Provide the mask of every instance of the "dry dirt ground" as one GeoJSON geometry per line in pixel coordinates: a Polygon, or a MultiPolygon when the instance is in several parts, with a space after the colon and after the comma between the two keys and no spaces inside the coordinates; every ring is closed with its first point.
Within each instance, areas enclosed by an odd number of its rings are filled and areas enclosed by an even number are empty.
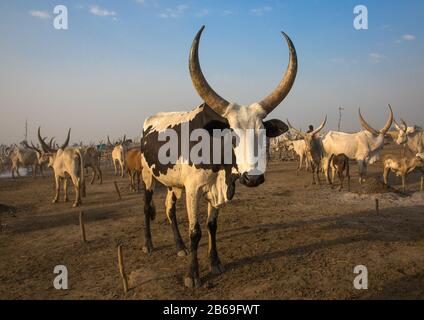
{"type": "MultiPolygon", "coordinates": [[[[51,204],[53,193],[51,177],[42,178],[0,179],[0,213],[2,229],[0,233],[0,299],[342,299],[357,299],[424,298],[424,194],[419,192],[419,175],[410,176],[407,196],[394,193],[377,194],[381,204],[379,215],[375,209],[375,195],[355,193],[361,190],[357,180],[357,167],[353,164],[352,193],[338,192],[327,185],[310,186],[311,176],[306,171],[296,175],[296,163],[273,161],[269,167],[264,185],[251,190],[238,184],[235,199],[220,212],[218,232],[218,250],[226,270],[222,275],[214,276],[209,273],[207,254],[207,231],[203,222],[203,235],[199,249],[201,277],[205,285],[199,289],[187,289],[182,285],[188,257],[177,257],[171,230],[164,213],[164,188],[157,188],[154,198],[157,210],[156,220],[152,224],[154,251],[150,256],[143,253],[143,194],[130,193],[127,179],[114,178],[110,165],[104,169],[104,185],[88,185],[88,195],[80,209],[71,209],[72,202],[51,204]],[[130,282],[130,291],[124,296],[118,271],[116,245],[123,243],[125,263],[130,282]],[[66,265],[69,272],[69,291],[53,289],[54,270],[55,265],[66,265]],[[369,277],[369,289],[359,291],[353,288],[354,268],[358,265],[366,265],[369,277]],[[78,214],[81,209],[85,212],[88,243],[82,243],[78,222],[78,214]],[[113,180],[117,180],[124,200],[118,202],[113,180]]],[[[183,202],[179,202],[177,209],[182,234],[188,243],[187,220],[183,202]]],[[[369,181],[381,178],[381,162],[369,167],[369,181]]],[[[395,188],[399,187],[400,179],[392,177],[391,182],[395,188]]]]}

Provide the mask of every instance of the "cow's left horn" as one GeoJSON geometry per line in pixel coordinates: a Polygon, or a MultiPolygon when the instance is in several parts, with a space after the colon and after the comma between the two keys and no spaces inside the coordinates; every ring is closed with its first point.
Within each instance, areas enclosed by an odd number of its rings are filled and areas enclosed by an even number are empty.
{"type": "Polygon", "coordinates": [[[391,106],[389,103],[390,114],[389,118],[385,126],[381,131],[380,129],[380,134],[385,135],[391,127],[394,119],[393,111],[391,106]]]}
{"type": "Polygon", "coordinates": [[[199,44],[201,35],[205,27],[206,26],[202,26],[193,41],[192,46],[190,51],[189,62],[189,69],[192,81],[195,88],[200,97],[217,113],[223,115],[225,112],[229,104],[230,103],[217,94],[210,86],[206,80],[202,72],[199,61],[198,52],[199,44]]]}
{"type": "Polygon", "coordinates": [[[368,124],[364,119],[361,113],[361,111],[359,108],[359,116],[360,122],[363,128],[364,128],[371,133],[376,136],[380,135],[379,134],[379,132],[377,131],[368,124]]]}
{"type": "Polygon", "coordinates": [[[287,123],[290,129],[291,129],[296,133],[303,137],[305,137],[305,133],[297,129],[293,126],[291,124],[287,118],[287,123]]]}
{"type": "Polygon", "coordinates": [[[69,129],[68,132],[67,138],[65,142],[63,144],[59,149],[63,149],[62,150],[66,148],[68,146],[70,139],[70,135],[71,129],[69,129]]]}
{"type": "Polygon", "coordinates": [[[291,40],[288,35],[281,31],[287,42],[290,51],[289,62],[287,69],[284,76],[274,91],[265,98],[259,103],[265,110],[268,114],[274,110],[284,99],[290,91],[294,83],[297,73],[298,62],[297,61],[297,54],[294,46],[291,40]]]}

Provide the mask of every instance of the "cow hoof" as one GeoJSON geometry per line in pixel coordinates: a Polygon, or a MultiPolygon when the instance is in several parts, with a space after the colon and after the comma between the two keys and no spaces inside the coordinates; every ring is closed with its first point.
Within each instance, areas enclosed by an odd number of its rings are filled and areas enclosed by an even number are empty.
{"type": "Polygon", "coordinates": [[[71,206],[74,208],[79,207],[79,203],[75,203],[71,206]]]}
{"type": "Polygon", "coordinates": [[[182,249],[178,251],[177,255],[180,257],[184,257],[189,255],[189,253],[187,249],[182,249]]]}
{"type": "Polygon", "coordinates": [[[54,199],[52,202],[53,204],[58,202],[58,199],[54,199]]]}
{"type": "Polygon", "coordinates": [[[200,288],[201,285],[200,278],[197,277],[193,278],[186,276],[184,282],[185,287],[190,288],[200,288]]]}
{"type": "Polygon", "coordinates": [[[222,274],[225,270],[221,263],[217,263],[219,264],[213,265],[210,266],[210,270],[212,274],[217,275],[222,274]]]}

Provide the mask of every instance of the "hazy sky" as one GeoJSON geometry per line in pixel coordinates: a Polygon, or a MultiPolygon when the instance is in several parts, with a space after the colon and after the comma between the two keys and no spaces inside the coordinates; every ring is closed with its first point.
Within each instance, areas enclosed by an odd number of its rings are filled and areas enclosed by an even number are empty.
{"type": "Polygon", "coordinates": [[[132,138],[139,134],[145,117],[160,111],[190,110],[201,102],[192,85],[188,70],[188,53],[193,38],[201,25],[206,24],[200,49],[200,58],[203,70],[210,84],[227,100],[248,104],[261,99],[275,87],[287,65],[288,49],[279,32],[283,30],[290,35],[298,51],[299,67],[297,79],[289,97],[268,117],[292,120],[293,124],[305,128],[310,123],[318,125],[327,113],[329,117],[327,129],[337,129],[338,106],[344,106],[342,130],[359,130],[357,110],[361,106],[366,119],[378,130],[383,126],[388,116],[387,104],[391,103],[397,116],[424,126],[424,46],[424,0],[388,0],[360,1],[342,0],[271,0],[267,1],[241,0],[236,1],[198,0],[95,0],[91,1],[5,0],[0,2],[0,142],[17,142],[23,139],[25,118],[29,118],[29,138],[35,138],[36,128],[41,124],[44,134],[55,137],[62,143],[67,127],[73,127],[72,141],[98,141],[108,135],[115,139],[125,133],[132,138]],[[369,12],[369,30],[358,31],[353,28],[353,8],[359,4],[367,5],[369,12]],[[53,26],[53,7],[59,4],[67,5],[69,30],[56,30],[53,26]]]}

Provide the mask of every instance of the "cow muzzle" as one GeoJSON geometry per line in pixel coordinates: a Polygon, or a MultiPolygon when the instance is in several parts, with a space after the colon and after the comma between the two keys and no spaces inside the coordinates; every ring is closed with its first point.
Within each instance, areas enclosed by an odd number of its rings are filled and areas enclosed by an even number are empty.
{"type": "Polygon", "coordinates": [[[256,187],[260,185],[265,182],[265,179],[263,174],[257,175],[250,175],[246,172],[242,174],[239,180],[240,180],[240,183],[248,187],[256,187]]]}

